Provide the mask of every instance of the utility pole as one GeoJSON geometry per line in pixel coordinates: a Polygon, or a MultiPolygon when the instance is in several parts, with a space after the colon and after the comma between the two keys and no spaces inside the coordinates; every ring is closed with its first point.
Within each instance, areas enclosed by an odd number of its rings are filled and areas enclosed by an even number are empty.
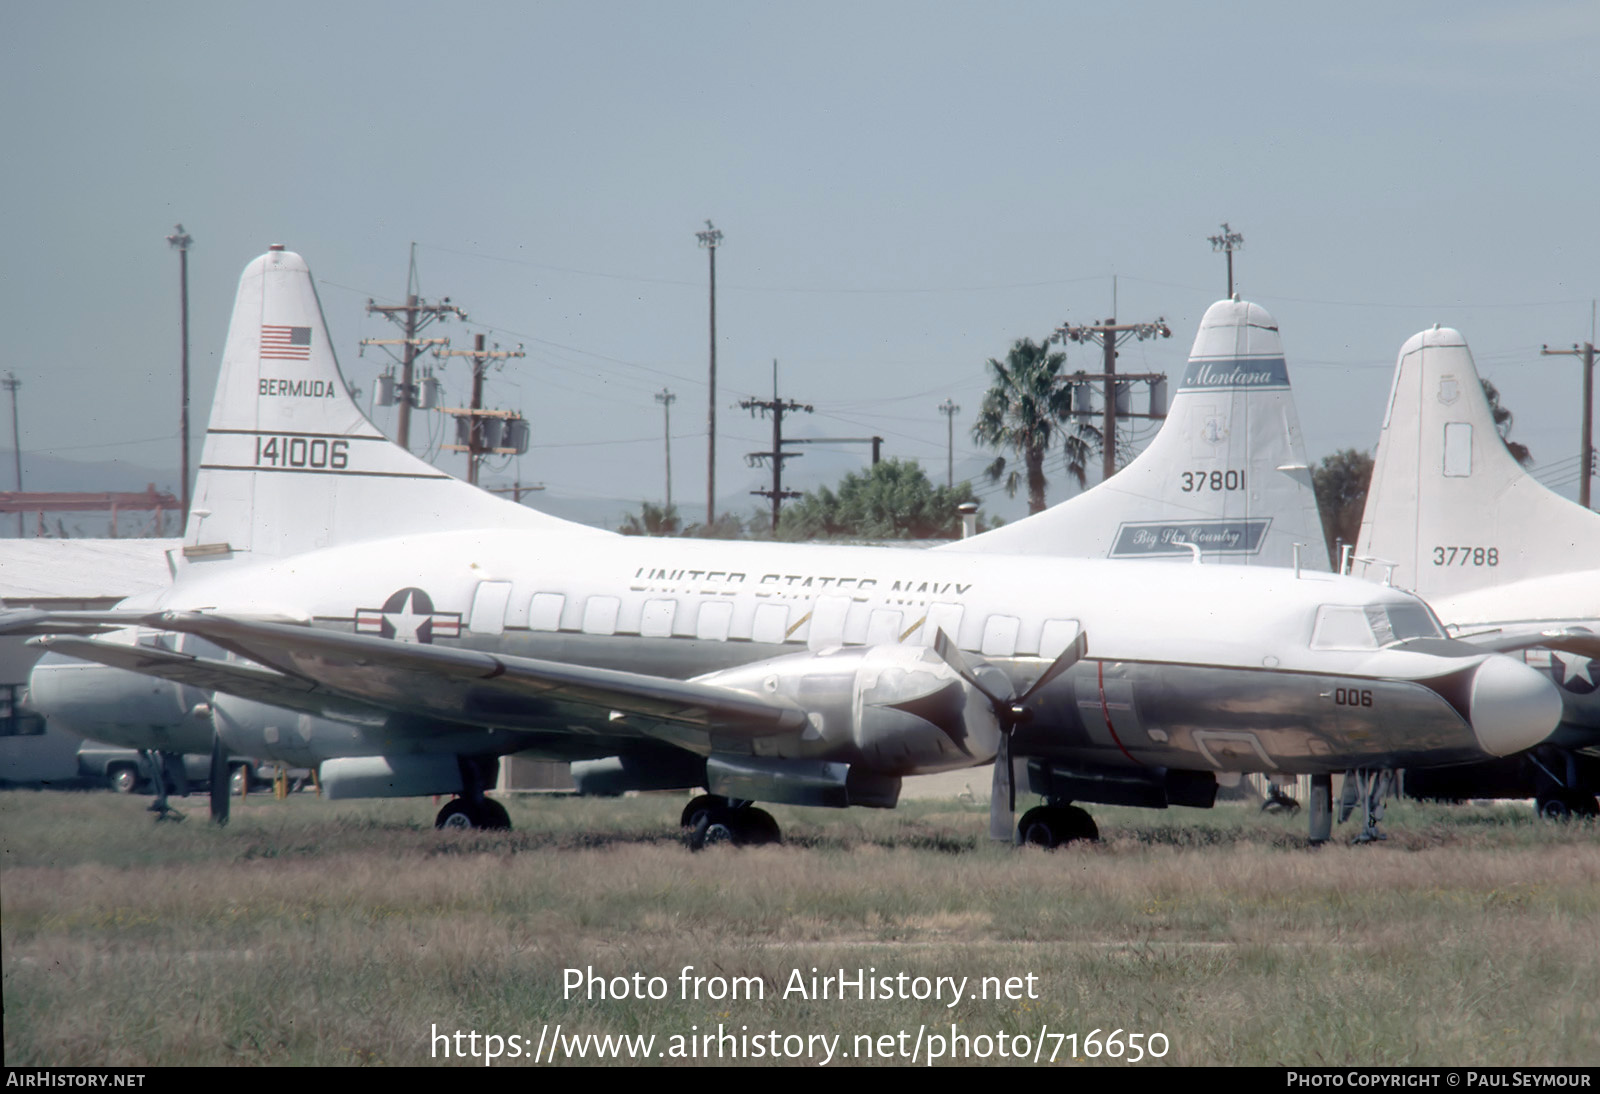
{"type": "Polygon", "coordinates": [[[710,333],[709,366],[708,424],[707,523],[708,530],[715,522],[716,370],[716,301],[715,258],[716,252],[724,236],[707,218],[705,231],[696,232],[696,237],[700,247],[709,251],[709,323],[710,333]]]}
{"type": "Polygon", "coordinates": [[[1549,350],[1547,345],[1541,348],[1541,356],[1580,356],[1583,360],[1583,378],[1579,504],[1586,508],[1591,507],[1591,488],[1595,462],[1595,450],[1593,444],[1593,397],[1595,344],[1591,341],[1583,344],[1581,348],[1576,344],[1569,350],[1549,350]]]}
{"type": "Polygon", "coordinates": [[[487,411],[483,409],[483,382],[489,361],[503,362],[507,359],[526,356],[520,345],[514,351],[486,350],[484,333],[475,336],[475,347],[472,351],[435,349],[434,356],[443,360],[453,356],[471,358],[473,373],[471,404],[469,408],[439,408],[458,421],[458,440],[466,440],[465,444],[443,445],[445,450],[466,452],[468,460],[467,482],[476,486],[482,459],[489,454],[521,454],[527,448],[527,426],[519,411],[487,411]],[[464,433],[459,424],[464,418],[467,426],[464,433]]]}
{"type": "Polygon", "coordinates": [[[187,253],[193,241],[180,223],[175,226],[175,232],[165,238],[170,246],[178,250],[180,258],[181,362],[181,404],[180,423],[181,445],[181,521],[185,522],[190,505],[190,437],[189,414],[190,395],[189,390],[189,329],[187,287],[187,253]]]}
{"type": "MultiPolygon", "coordinates": [[[[16,378],[13,373],[8,372],[6,377],[0,384],[11,394],[16,490],[19,496],[22,492],[22,480],[19,425],[18,420],[18,399],[17,392],[22,382],[16,378]]],[[[24,536],[24,515],[20,510],[17,515],[17,535],[20,539],[24,536]]]]}
{"type": "Polygon", "coordinates": [[[753,495],[771,498],[772,509],[772,527],[775,532],[778,527],[782,500],[801,496],[799,492],[783,490],[781,480],[783,464],[786,459],[798,457],[802,454],[783,451],[782,422],[784,413],[802,410],[811,413],[814,409],[811,405],[801,404],[792,400],[785,402],[779,398],[777,390],[778,361],[773,359],[773,399],[769,401],[751,399],[740,401],[740,407],[750,410],[753,418],[757,411],[771,414],[773,425],[771,452],[747,453],[747,464],[758,467],[763,460],[771,459],[772,476],[772,489],[751,491],[753,495]]]}
{"type": "Polygon", "coordinates": [[[1243,242],[1242,234],[1232,231],[1227,222],[1222,222],[1222,234],[1209,237],[1214,251],[1226,251],[1228,279],[1227,297],[1231,300],[1234,295],[1233,262],[1232,257],[1235,250],[1241,250],[1243,242]]]}
{"type": "Polygon", "coordinates": [[[661,392],[654,394],[655,401],[663,405],[664,419],[666,514],[669,518],[673,515],[670,431],[670,406],[676,399],[676,395],[664,387],[661,392]]]}
{"type": "Polygon", "coordinates": [[[960,411],[960,407],[948,398],[937,409],[947,416],[947,489],[953,488],[953,416],[960,411]]]}
{"type": "MultiPolygon", "coordinates": [[[[1116,432],[1118,379],[1115,366],[1118,345],[1132,338],[1143,340],[1156,337],[1171,338],[1171,330],[1162,317],[1152,323],[1117,324],[1113,317],[1101,324],[1080,326],[1062,325],[1046,341],[1046,345],[1057,342],[1098,342],[1103,349],[1103,373],[1087,374],[1080,379],[1103,382],[1104,406],[1102,442],[1103,446],[1103,482],[1116,473],[1116,432]]],[[[1142,381],[1151,383],[1152,407],[1149,415],[1136,415],[1123,412],[1123,416],[1160,418],[1165,416],[1164,396],[1165,374],[1125,374],[1123,382],[1142,381]]],[[[1081,412],[1074,406],[1074,414],[1081,412]]]]}
{"type": "MultiPolygon", "coordinates": [[[[370,299],[367,304],[368,313],[379,313],[401,326],[405,337],[398,342],[402,347],[402,372],[399,397],[399,416],[396,441],[403,448],[409,448],[410,412],[416,402],[416,387],[414,379],[414,366],[419,346],[448,340],[418,341],[418,333],[435,321],[446,318],[452,314],[464,321],[467,314],[445,297],[439,304],[428,304],[420,299],[414,290],[416,269],[415,246],[413,242],[405,305],[380,306],[370,299]]],[[[382,345],[395,343],[364,339],[363,345],[373,344],[382,345]]]]}

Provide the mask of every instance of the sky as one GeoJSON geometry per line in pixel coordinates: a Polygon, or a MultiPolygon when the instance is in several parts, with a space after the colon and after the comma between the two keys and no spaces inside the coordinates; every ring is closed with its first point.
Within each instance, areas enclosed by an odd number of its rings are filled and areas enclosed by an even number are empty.
{"type": "MultiPolygon", "coordinates": [[[[980,478],[992,455],[969,438],[990,357],[1069,322],[1167,320],[1173,338],[1125,345],[1120,371],[1178,371],[1206,306],[1226,293],[1225,259],[1207,242],[1225,220],[1245,241],[1235,257],[1236,288],[1279,320],[1310,458],[1374,444],[1399,345],[1436,322],[1461,329],[1548,482],[1575,497],[1582,378],[1576,360],[1538,353],[1590,339],[1600,283],[1600,3],[898,3],[111,3],[0,4],[4,228],[12,257],[0,267],[8,371],[18,378],[24,461],[37,455],[148,466],[178,492],[179,261],[164,239],[180,221],[190,234],[192,412],[196,462],[239,271],[274,242],[309,261],[344,372],[368,399],[387,357],[359,341],[397,334],[365,305],[403,300],[412,250],[424,298],[450,297],[470,318],[434,328],[464,349],[476,333],[527,354],[490,376],[488,405],[523,411],[533,430],[529,454],[488,468],[485,482],[544,483],[538,506],[612,498],[614,514],[664,496],[662,389],[670,389],[674,500],[691,521],[705,515],[709,257],[694,236],[709,218],[724,235],[717,263],[718,507],[749,515],[768,476],[743,457],[770,444],[770,427],[736,405],[773,390],[816,408],[787,422],[791,436],[885,438],[884,455],[918,459],[936,482],[946,474],[946,398],[955,402],[955,477],[974,477],[988,512],[1015,519],[1026,506],[980,478]]],[[[817,445],[789,465],[786,484],[806,489],[866,466],[865,446],[817,445]]],[[[459,362],[443,368],[447,404],[466,403],[469,373],[459,362]]],[[[437,414],[415,426],[416,448],[446,440],[437,414]]],[[[1067,367],[1097,369],[1095,351],[1071,346],[1067,367]]],[[[1050,501],[1074,492],[1054,464],[1050,501]]],[[[464,459],[444,453],[438,465],[464,475],[464,459]]]]}

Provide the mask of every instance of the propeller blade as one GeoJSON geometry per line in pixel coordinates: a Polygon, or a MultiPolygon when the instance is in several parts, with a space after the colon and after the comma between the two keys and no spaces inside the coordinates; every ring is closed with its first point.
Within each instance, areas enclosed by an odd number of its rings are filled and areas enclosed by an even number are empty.
{"type": "Polygon", "coordinates": [[[1015,824],[1014,820],[1015,802],[1009,734],[1002,734],[994,763],[991,790],[989,835],[991,840],[1010,842],[1014,841],[1015,824]]]}
{"type": "Polygon", "coordinates": [[[936,654],[950,666],[958,675],[987,699],[997,711],[1009,708],[1011,702],[998,696],[979,681],[965,658],[942,628],[936,632],[933,648],[936,654]]]}
{"type": "Polygon", "coordinates": [[[209,795],[211,820],[220,826],[228,824],[230,805],[230,773],[228,765],[228,755],[220,736],[214,733],[213,737],[210,767],[210,788],[209,795]]]}
{"type": "Polygon", "coordinates": [[[1064,650],[1046,670],[1026,691],[1017,701],[1017,705],[1023,705],[1034,695],[1070,668],[1087,654],[1087,634],[1080,630],[1073,642],[1064,650]]]}

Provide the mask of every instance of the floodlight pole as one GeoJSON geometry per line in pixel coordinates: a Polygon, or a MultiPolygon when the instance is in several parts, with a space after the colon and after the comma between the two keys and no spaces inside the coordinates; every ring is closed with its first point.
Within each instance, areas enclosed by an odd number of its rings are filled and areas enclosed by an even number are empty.
{"type": "Polygon", "coordinates": [[[188,511],[190,506],[190,436],[189,413],[190,396],[189,387],[189,328],[187,286],[187,253],[193,241],[180,222],[166,239],[170,246],[178,250],[180,257],[181,343],[181,404],[180,423],[181,445],[181,491],[182,519],[186,525],[188,511]]]}
{"type": "Polygon", "coordinates": [[[670,516],[673,508],[672,491],[670,428],[670,407],[677,397],[670,389],[663,388],[661,392],[655,394],[654,400],[663,405],[664,415],[665,475],[665,495],[666,515],[670,516]]]}
{"type": "Polygon", "coordinates": [[[953,416],[960,411],[960,407],[948,398],[938,408],[947,418],[947,488],[953,488],[953,416]]]}
{"type": "Polygon", "coordinates": [[[1547,356],[1560,355],[1582,357],[1584,367],[1583,380],[1579,504],[1586,508],[1591,506],[1591,490],[1595,459],[1593,439],[1593,393],[1595,348],[1593,342],[1587,342],[1581,348],[1576,344],[1569,350],[1549,350],[1547,345],[1541,348],[1541,355],[1547,356]]]}
{"type": "MultiPolygon", "coordinates": [[[[0,384],[10,393],[12,410],[16,489],[18,494],[22,494],[22,476],[20,454],[20,435],[18,421],[17,392],[21,385],[21,381],[17,379],[13,373],[8,372],[6,377],[0,384]]],[[[17,534],[19,539],[24,536],[24,514],[19,510],[17,516],[18,529],[17,534]]]]}
{"type": "Polygon", "coordinates": [[[697,232],[696,236],[699,246],[707,250],[709,255],[709,392],[708,396],[707,529],[715,524],[715,451],[716,429],[716,301],[715,274],[715,256],[724,234],[715,228],[709,218],[706,222],[707,230],[697,232]]]}
{"type": "Polygon", "coordinates": [[[1234,284],[1232,255],[1235,250],[1242,249],[1243,239],[1242,234],[1232,231],[1227,222],[1222,222],[1222,234],[1209,237],[1214,252],[1220,250],[1226,252],[1228,281],[1227,295],[1230,300],[1234,298],[1234,284]]]}

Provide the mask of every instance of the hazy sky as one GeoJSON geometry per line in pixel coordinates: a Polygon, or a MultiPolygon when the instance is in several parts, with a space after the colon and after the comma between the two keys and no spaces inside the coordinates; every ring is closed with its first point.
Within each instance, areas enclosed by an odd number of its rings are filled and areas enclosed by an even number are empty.
{"type": "MultiPolygon", "coordinates": [[[[1590,338],[1591,300],[1600,295],[1600,3],[1095,4],[1043,3],[20,3],[0,6],[4,210],[10,257],[0,274],[9,347],[2,365],[22,379],[23,450],[172,468],[177,481],[178,260],[163,239],[180,220],[189,231],[196,460],[238,273],[271,243],[283,242],[310,262],[345,373],[366,392],[386,358],[358,341],[395,333],[364,306],[403,297],[412,241],[425,297],[450,296],[473,320],[440,329],[464,349],[477,329],[528,352],[492,378],[490,403],[525,411],[536,447],[496,477],[546,483],[552,495],[660,499],[663,419],[653,392],[673,389],[674,495],[691,520],[704,515],[708,260],[693,236],[709,217],[726,236],[718,256],[719,494],[730,499],[765,482],[742,456],[769,443],[768,427],[731,404],[770,389],[771,360],[780,360],[782,394],[816,405],[796,435],[887,437],[885,454],[915,457],[943,481],[946,397],[956,401],[956,476],[972,475],[989,459],[967,437],[985,385],[982,364],[1020,338],[1112,314],[1126,321],[1166,317],[1175,337],[1125,347],[1122,370],[1177,370],[1206,306],[1225,292],[1224,260],[1206,242],[1225,219],[1246,238],[1236,262],[1239,289],[1279,319],[1311,458],[1373,444],[1399,344],[1435,322],[1461,328],[1548,478],[1575,480],[1580,407],[1577,363],[1537,352],[1590,338]]],[[[865,450],[816,448],[790,466],[799,486],[865,464],[865,450]]],[[[466,401],[466,368],[446,369],[451,403],[466,401]]],[[[1072,367],[1097,368],[1092,352],[1073,347],[1072,367]]],[[[1050,498],[1069,493],[1058,468],[1050,498]]]]}

